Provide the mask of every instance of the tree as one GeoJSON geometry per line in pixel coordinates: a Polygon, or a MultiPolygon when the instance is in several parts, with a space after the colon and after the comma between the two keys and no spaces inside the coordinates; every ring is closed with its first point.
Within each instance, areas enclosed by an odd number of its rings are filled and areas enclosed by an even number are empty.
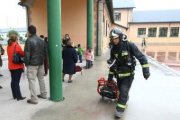
{"type": "Polygon", "coordinates": [[[24,44],[26,40],[21,36],[19,38],[20,43],[23,44],[24,44]]]}
{"type": "Polygon", "coordinates": [[[13,34],[17,35],[19,38],[19,33],[18,32],[14,30],[10,30],[7,34],[7,37],[9,37],[13,34]]]}
{"type": "Polygon", "coordinates": [[[4,39],[0,34],[0,41],[3,41],[4,39]]]}

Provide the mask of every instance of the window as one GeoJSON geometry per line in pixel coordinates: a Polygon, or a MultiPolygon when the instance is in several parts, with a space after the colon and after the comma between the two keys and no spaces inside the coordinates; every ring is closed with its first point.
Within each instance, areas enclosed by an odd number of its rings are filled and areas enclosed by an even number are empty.
{"type": "Polygon", "coordinates": [[[121,21],[121,13],[117,12],[116,13],[115,11],[114,16],[115,21],[121,21]]]}
{"type": "Polygon", "coordinates": [[[179,35],[179,27],[172,27],[170,33],[170,37],[178,37],[179,35]]]}
{"type": "Polygon", "coordinates": [[[148,56],[152,56],[150,57],[155,58],[155,52],[148,52],[146,53],[148,56]]]}
{"type": "Polygon", "coordinates": [[[159,29],[159,37],[167,37],[168,32],[168,28],[167,27],[163,27],[159,29]]]}
{"type": "Polygon", "coordinates": [[[175,52],[169,52],[168,55],[168,60],[176,60],[176,57],[177,53],[175,52]]]}
{"type": "Polygon", "coordinates": [[[138,36],[145,35],[146,35],[146,28],[138,28],[138,36]]]}
{"type": "Polygon", "coordinates": [[[165,60],[165,54],[167,53],[163,52],[157,52],[157,60],[160,62],[164,62],[165,60]]]}
{"type": "Polygon", "coordinates": [[[158,28],[149,28],[148,31],[148,37],[156,37],[157,29],[158,28]]]}

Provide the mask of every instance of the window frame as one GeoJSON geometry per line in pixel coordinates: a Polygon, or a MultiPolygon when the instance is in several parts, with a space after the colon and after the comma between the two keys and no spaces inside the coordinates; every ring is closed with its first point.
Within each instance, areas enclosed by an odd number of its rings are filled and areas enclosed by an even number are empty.
{"type": "Polygon", "coordinates": [[[115,21],[121,21],[121,12],[116,12],[114,13],[114,19],[115,21]],[[117,20],[116,18],[118,18],[117,20]],[[117,16],[118,16],[118,17],[117,16]]]}
{"type": "Polygon", "coordinates": [[[148,28],[148,37],[157,37],[157,27],[151,27],[151,28],[148,28]],[[151,31],[150,30],[154,29],[155,31],[152,31],[154,33],[150,34],[151,31]],[[155,34],[154,34],[155,33],[155,34]]]}
{"type": "Polygon", "coordinates": [[[146,35],[146,28],[142,28],[138,28],[137,33],[138,36],[145,35],[146,35]],[[138,34],[141,33],[143,34],[138,34]],[[141,29],[141,31],[139,30],[141,29]]]}
{"type": "Polygon", "coordinates": [[[160,27],[159,30],[159,37],[168,37],[168,27],[160,27]],[[167,30],[162,32],[163,31],[160,30],[167,30]],[[166,33],[166,34],[165,35],[165,33],[166,33]]]}
{"type": "Polygon", "coordinates": [[[179,27],[171,27],[170,30],[170,37],[179,37],[180,29],[179,27]],[[173,35],[172,36],[172,32],[173,28],[174,30],[178,30],[178,35],[177,36],[173,35]]]}

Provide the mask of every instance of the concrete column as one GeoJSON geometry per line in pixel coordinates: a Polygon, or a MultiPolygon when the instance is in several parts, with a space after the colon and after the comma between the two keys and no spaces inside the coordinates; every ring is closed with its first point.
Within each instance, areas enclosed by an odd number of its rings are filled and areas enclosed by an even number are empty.
{"type": "Polygon", "coordinates": [[[155,52],[154,59],[158,60],[157,59],[158,55],[156,50],[155,52]]]}
{"type": "Polygon", "coordinates": [[[159,31],[160,27],[157,27],[156,38],[159,38],[159,31]]]}
{"type": "Polygon", "coordinates": [[[176,60],[177,62],[180,61],[179,56],[180,56],[180,52],[177,52],[176,56],[176,60]]]}
{"type": "Polygon", "coordinates": [[[170,52],[166,51],[165,54],[165,61],[168,61],[168,53],[170,52]]]}
{"type": "Polygon", "coordinates": [[[168,30],[167,38],[170,38],[170,33],[171,25],[169,23],[168,30]]]}
{"type": "Polygon", "coordinates": [[[50,71],[50,99],[53,101],[59,101],[63,100],[62,83],[62,56],[61,39],[61,0],[47,0],[48,25],[48,33],[49,43],[48,41],[49,47],[49,53],[50,71]]]}
{"type": "Polygon", "coordinates": [[[94,0],[87,0],[87,47],[89,47],[93,49],[93,43],[94,29],[94,0]]]}
{"type": "Polygon", "coordinates": [[[104,6],[103,8],[104,4],[103,6],[103,1],[101,0],[99,1],[98,2],[98,13],[96,14],[98,14],[97,29],[97,46],[96,51],[97,49],[96,54],[97,56],[101,56],[102,54],[102,47],[103,33],[103,12],[104,6]]]}

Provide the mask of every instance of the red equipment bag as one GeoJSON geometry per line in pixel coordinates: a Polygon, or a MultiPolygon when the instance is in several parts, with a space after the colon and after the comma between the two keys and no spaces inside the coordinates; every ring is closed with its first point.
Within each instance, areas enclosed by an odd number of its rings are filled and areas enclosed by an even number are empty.
{"type": "Polygon", "coordinates": [[[81,76],[82,74],[82,67],[78,66],[76,66],[75,69],[76,72],[81,72],[81,76]]]}
{"type": "Polygon", "coordinates": [[[116,82],[112,80],[113,81],[109,82],[106,80],[104,79],[106,78],[100,78],[98,81],[97,91],[102,97],[106,97],[112,99],[118,99],[119,97],[119,90],[116,82]]]}

